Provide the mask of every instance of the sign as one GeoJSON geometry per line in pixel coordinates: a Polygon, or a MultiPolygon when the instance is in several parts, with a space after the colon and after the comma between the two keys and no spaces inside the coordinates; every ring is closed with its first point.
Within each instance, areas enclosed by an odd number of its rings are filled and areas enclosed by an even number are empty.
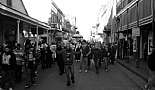
{"type": "Polygon", "coordinates": [[[119,35],[119,39],[123,39],[124,37],[123,33],[120,33],[119,35]]]}
{"type": "Polygon", "coordinates": [[[132,31],[132,35],[133,37],[138,36],[140,36],[140,28],[133,28],[132,31]]]}
{"type": "Polygon", "coordinates": [[[134,37],[133,42],[133,52],[136,52],[137,51],[137,47],[136,49],[137,45],[136,43],[137,41],[134,37]]]}

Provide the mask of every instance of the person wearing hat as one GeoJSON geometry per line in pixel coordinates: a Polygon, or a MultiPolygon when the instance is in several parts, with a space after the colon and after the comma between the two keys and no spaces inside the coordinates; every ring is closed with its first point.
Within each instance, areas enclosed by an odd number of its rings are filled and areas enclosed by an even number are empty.
{"type": "Polygon", "coordinates": [[[16,56],[15,55],[11,50],[9,46],[6,46],[3,53],[2,53],[0,61],[0,65],[1,69],[4,73],[4,77],[1,78],[3,78],[2,82],[4,82],[2,86],[2,88],[6,89],[13,90],[14,86],[14,75],[16,74],[14,74],[16,66],[16,56]]]}
{"type": "Polygon", "coordinates": [[[146,85],[145,86],[146,89],[149,90],[153,87],[151,86],[155,86],[155,60],[154,62],[155,54],[155,47],[154,46],[150,47],[152,48],[152,52],[148,57],[148,59],[147,64],[150,72],[150,76],[146,85]]]}

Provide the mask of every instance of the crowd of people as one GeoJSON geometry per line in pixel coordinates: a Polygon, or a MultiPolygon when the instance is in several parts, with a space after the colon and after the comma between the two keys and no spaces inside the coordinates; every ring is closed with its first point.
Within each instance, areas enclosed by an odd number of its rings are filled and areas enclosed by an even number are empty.
{"type": "Polygon", "coordinates": [[[38,50],[36,47],[36,43],[31,42],[31,40],[27,39],[24,45],[24,49],[17,43],[13,46],[8,43],[7,43],[2,46],[0,46],[0,88],[11,90],[13,90],[15,82],[17,83],[23,81],[25,81],[25,88],[32,87],[30,86],[35,85],[36,80],[39,73],[38,72],[38,67],[41,66],[41,69],[44,70],[50,68],[51,68],[52,64],[58,63],[57,64],[59,68],[59,75],[63,75],[65,72],[67,81],[67,86],[71,86],[71,83],[75,83],[74,67],[74,63],[78,63],[79,61],[79,72],[87,72],[91,69],[91,65],[94,64],[96,72],[96,74],[99,74],[100,68],[102,64],[103,61],[105,65],[105,71],[109,71],[109,67],[108,69],[109,64],[114,64],[115,59],[115,55],[116,49],[114,45],[106,45],[102,44],[99,42],[90,43],[84,40],[82,41],[78,41],[77,43],[73,43],[69,41],[66,43],[59,41],[55,44],[49,45],[45,42],[40,43],[38,50]]]}

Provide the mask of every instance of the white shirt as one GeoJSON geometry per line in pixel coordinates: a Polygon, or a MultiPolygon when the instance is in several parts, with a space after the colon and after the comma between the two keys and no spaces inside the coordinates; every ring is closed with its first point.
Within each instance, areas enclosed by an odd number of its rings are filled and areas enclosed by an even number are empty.
{"type": "Polygon", "coordinates": [[[2,64],[5,64],[10,65],[10,61],[11,55],[7,55],[4,53],[2,57],[2,64]]]}

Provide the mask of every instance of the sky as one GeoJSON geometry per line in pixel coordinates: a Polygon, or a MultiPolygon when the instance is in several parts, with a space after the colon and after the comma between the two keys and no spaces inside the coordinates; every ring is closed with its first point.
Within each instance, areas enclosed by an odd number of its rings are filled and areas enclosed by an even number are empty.
{"type": "MultiPolygon", "coordinates": [[[[92,27],[92,26],[96,25],[97,21],[97,16],[101,7],[102,6],[109,3],[110,0],[53,0],[66,16],[76,17],[77,23],[78,31],[80,31],[80,34],[84,36],[85,39],[89,39],[90,31],[92,27]]],[[[27,10],[29,15],[32,17],[44,22],[47,22],[49,17],[50,17],[51,3],[52,0],[23,0],[25,6],[27,10]]]]}

